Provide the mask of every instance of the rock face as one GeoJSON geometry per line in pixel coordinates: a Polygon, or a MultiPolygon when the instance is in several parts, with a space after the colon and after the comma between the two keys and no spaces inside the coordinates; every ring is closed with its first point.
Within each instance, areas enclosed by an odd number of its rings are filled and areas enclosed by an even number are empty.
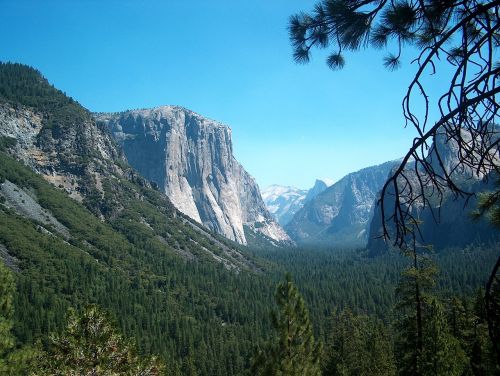
{"type": "Polygon", "coordinates": [[[29,107],[18,104],[14,105],[0,101],[0,136],[10,137],[18,140],[12,153],[46,179],[55,185],[66,190],[71,197],[80,201],[91,193],[104,194],[100,183],[103,177],[119,170],[114,160],[124,160],[121,152],[117,149],[108,135],[97,126],[90,116],[83,116],[61,129],[56,126],[50,128],[43,125],[44,114],[35,111],[29,107]]]}
{"type": "MultiPolygon", "coordinates": [[[[455,197],[450,191],[444,190],[442,200],[429,185],[423,192],[429,199],[429,205],[424,207],[419,200],[410,211],[421,222],[419,226],[419,233],[416,238],[418,244],[432,245],[437,249],[442,249],[448,247],[462,247],[467,245],[494,242],[498,241],[500,235],[485,218],[475,221],[471,220],[470,214],[477,206],[477,197],[473,196],[468,200],[463,197],[455,197]]],[[[440,159],[445,170],[450,173],[458,186],[465,191],[477,194],[486,191],[495,191],[495,176],[489,176],[487,180],[484,174],[477,175],[477,171],[467,168],[459,168],[458,154],[460,150],[454,140],[449,141],[444,134],[438,134],[435,139],[426,158],[431,164],[435,172],[442,175],[443,170],[437,159],[440,159]]],[[[376,205],[369,231],[368,248],[373,256],[384,252],[392,245],[391,241],[386,243],[381,236],[383,232],[382,223],[381,208],[376,205]]],[[[409,164],[405,173],[414,193],[422,193],[415,171],[415,164],[409,164]]],[[[386,213],[392,213],[394,209],[394,200],[389,192],[385,205],[386,213]]],[[[388,218],[385,224],[394,241],[394,223],[388,218]]],[[[461,137],[468,142],[472,141],[471,135],[464,132],[461,137]]]]}
{"type": "Polygon", "coordinates": [[[324,181],[317,179],[313,187],[308,190],[302,190],[294,187],[277,185],[272,185],[263,190],[262,196],[268,209],[276,219],[280,225],[285,226],[291,221],[296,212],[300,210],[304,205],[326,189],[329,187],[324,181]]]}
{"type": "MultiPolygon", "coordinates": [[[[210,232],[202,226],[176,210],[166,195],[153,189],[150,183],[129,166],[123,152],[103,124],[97,124],[90,112],[55,88],[37,70],[18,64],[0,63],[0,151],[1,162],[0,181],[0,200],[2,204],[29,221],[33,220],[37,231],[68,241],[75,240],[74,245],[88,255],[96,251],[96,258],[106,255],[102,260],[108,260],[109,244],[117,245],[116,253],[135,258],[143,251],[148,254],[152,249],[189,260],[209,261],[214,260],[230,270],[258,270],[251,259],[240,252],[238,248],[210,232]],[[77,208],[79,220],[83,218],[82,227],[76,226],[71,207],[77,208]],[[110,237],[104,242],[95,242],[103,228],[110,237]],[[19,160],[43,177],[31,176],[19,160]],[[67,193],[70,198],[44,183],[43,179],[67,193]],[[70,197],[81,203],[75,205],[70,197]]],[[[17,261],[9,256],[9,250],[0,243],[0,261],[5,260],[14,270],[17,261]]],[[[273,231],[273,227],[269,226],[267,231],[273,231]]]]}
{"type": "Polygon", "coordinates": [[[245,227],[276,241],[290,241],[289,237],[274,220],[266,208],[255,181],[234,158],[231,139],[231,130],[223,124],[210,120],[184,108],[175,106],[163,106],[158,108],[129,111],[118,113],[102,113],[94,115],[97,121],[107,126],[115,138],[122,146],[129,163],[145,177],[159,186],[167,195],[175,206],[182,212],[208,228],[232,240],[246,245],[245,227]]]}
{"type": "Polygon", "coordinates": [[[389,172],[397,163],[393,161],[376,166],[369,167],[353,173],[349,174],[328,188],[304,205],[304,207],[296,213],[292,220],[285,228],[291,238],[299,243],[308,244],[320,244],[340,246],[364,246],[367,242],[367,232],[373,213],[373,209],[377,194],[386,180],[389,172]]]}
{"type": "Polygon", "coordinates": [[[304,200],[304,204],[309,202],[313,199],[318,195],[327,189],[329,186],[325,181],[318,179],[316,179],[314,186],[307,191],[307,194],[304,200]]]}

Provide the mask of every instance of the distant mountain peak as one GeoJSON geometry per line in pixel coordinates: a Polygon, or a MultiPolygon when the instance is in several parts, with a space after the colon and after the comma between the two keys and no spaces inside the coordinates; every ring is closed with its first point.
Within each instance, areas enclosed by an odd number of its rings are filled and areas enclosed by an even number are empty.
{"type": "Polygon", "coordinates": [[[314,186],[323,190],[305,202],[303,208],[299,210],[285,228],[294,241],[301,243],[318,244],[353,245],[357,246],[367,244],[367,231],[376,196],[396,162],[388,162],[380,165],[365,168],[347,175],[328,188],[323,181],[314,186]]]}
{"type": "Polygon", "coordinates": [[[316,179],[314,186],[308,190],[300,189],[295,187],[279,185],[275,184],[270,186],[263,190],[262,196],[267,207],[270,212],[282,226],[286,225],[293,217],[297,211],[301,209],[304,204],[326,189],[328,186],[323,179],[316,179]]]}
{"type": "Polygon", "coordinates": [[[316,179],[314,186],[308,191],[306,196],[303,203],[307,203],[319,194],[328,188],[328,185],[324,180],[316,179]]]}

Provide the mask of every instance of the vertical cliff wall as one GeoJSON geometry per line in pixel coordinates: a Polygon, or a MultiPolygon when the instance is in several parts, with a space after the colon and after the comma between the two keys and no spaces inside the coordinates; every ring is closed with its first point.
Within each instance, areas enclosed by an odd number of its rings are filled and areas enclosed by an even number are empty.
{"type": "Polygon", "coordinates": [[[218,122],[210,120],[184,108],[175,106],[163,106],[159,108],[128,111],[120,113],[95,114],[95,118],[106,125],[116,139],[122,146],[129,163],[148,179],[156,183],[164,191],[179,210],[214,231],[232,240],[246,245],[245,227],[276,241],[289,241],[288,237],[282,228],[272,218],[265,206],[255,181],[234,158],[231,137],[231,130],[226,126],[218,122]]]}

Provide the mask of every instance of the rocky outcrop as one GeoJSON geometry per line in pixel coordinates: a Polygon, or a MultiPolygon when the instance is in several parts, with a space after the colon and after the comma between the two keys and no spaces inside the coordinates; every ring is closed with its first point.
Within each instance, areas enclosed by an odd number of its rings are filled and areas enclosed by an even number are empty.
{"type": "Polygon", "coordinates": [[[53,184],[67,191],[72,198],[82,201],[84,197],[95,193],[104,194],[101,184],[102,178],[120,170],[115,160],[124,160],[120,152],[116,147],[109,136],[99,128],[89,114],[82,110],[83,116],[79,117],[62,129],[57,123],[48,126],[51,114],[39,112],[30,107],[18,104],[14,105],[0,101],[0,136],[13,138],[17,142],[12,148],[11,153],[53,184]]]}
{"type": "Polygon", "coordinates": [[[321,244],[339,246],[364,246],[367,242],[367,231],[372,217],[374,204],[377,194],[386,180],[390,170],[395,166],[396,162],[392,161],[376,166],[369,167],[347,175],[305,204],[303,208],[296,213],[292,220],[285,228],[291,238],[299,243],[312,244],[321,244]]]}
{"type": "Polygon", "coordinates": [[[29,191],[7,180],[0,184],[0,196],[3,197],[3,204],[12,209],[17,213],[27,218],[31,219],[49,226],[61,235],[66,241],[70,237],[68,228],[61,223],[47,210],[42,207],[37,200],[29,191]]]}
{"type": "Polygon", "coordinates": [[[265,206],[255,181],[234,158],[232,149],[231,130],[223,124],[208,119],[184,108],[175,106],[164,106],[159,108],[129,111],[118,113],[102,113],[94,115],[97,121],[105,125],[122,146],[129,163],[145,177],[158,185],[161,190],[165,192],[177,209],[208,228],[232,240],[246,245],[245,227],[277,241],[289,241],[289,237],[271,216],[265,206]]]}

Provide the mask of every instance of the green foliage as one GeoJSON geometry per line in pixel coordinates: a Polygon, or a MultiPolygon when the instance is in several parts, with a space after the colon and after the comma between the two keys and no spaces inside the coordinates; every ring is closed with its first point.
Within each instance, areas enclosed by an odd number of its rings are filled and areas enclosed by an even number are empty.
{"type": "Polygon", "coordinates": [[[489,220],[495,227],[500,228],[500,190],[497,189],[500,188],[500,178],[497,178],[496,183],[497,191],[489,192],[483,192],[479,194],[478,201],[478,207],[472,214],[472,218],[478,221],[481,217],[486,216],[489,220]]]}
{"type": "Polygon", "coordinates": [[[386,327],[382,322],[363,315],[355,315],[348,309],[344,309],[339,313],[335,313],[331,319],[331,328],[327,338],[326,350],[324,356],[323,375],[337,376],[341,375],[376,376],[391,376],[396,374],[396,368],[391,339],[386,327]]]}
{"type": "MultiPolygon", "coordinates": [[[[328,317],[339,307],[351,307],[355,311],[387,318],[394,300],[393,293],[403,261],[399,255],[388,255],[374,259],[368,259],[354,251],[308,250],[288,250],[258,251],[254,257],[267,259],[264,274],[232,273],[200,256],[192,262],[178,257],[173,250],[151,237],[152,228],[138,223],[141,217],[168,240],[174,238],[185,243],[189,250],[196,254],[196,245],[191,241],[184,241],[185,234],[202,242],[194,232],[189,232],[177,222],[154,210],[154,201],[143,200],[144,206],[130,200],[122,214],[105,224],[86,209],[13,160],[0,154],[0,175],[28,190],[69,229],[71,236],[68,242],[59,236],[47,234],[40,230],[40,224],[20,217],[0,204],[0,241],[19,262],[21,272],[16,274],[17,290],[15,301],[14,333],[22,343],[32,343],[64,328],[66,311],[71,307],[80,309],[90,303],[96,303],[115,314],[123,335],[134,338],[141,354],[157,354],[164,358],[173,374],[184,374],[195,370],[200,375],[248,375],[250,355],[254,345],[270,335],[271,327],[268,311],[272,301],[273,285],[286,269],[292,271],[309,307],[316,338],[323,338],[328,317]]],[[[485,267],[497,253],[491,248],[481,250],[451,251],[436,258],[447,274],[438,282],[442,290],[466,294],[485,282],[485,267]]],[[[140,194],[154,196],[160,193],[144,189],[140,194]]],[[[129,195],[137,191],[131,186],[129,195]]],[[[214,247],[206,241],[205,246],[214,247]]]]}
{"type": "Polygon", "coordinates": [[[9,137],[0,136],[0,152],[1,152],[5,151],[11,147],[16,145],[17,141],[15,138],[9,137]]]}
{"type": "Polygon", "coordinates": [[[398,334],[396,341],[396,353],[398,357],[398,366],[399,370],[402,375],[423,375],[421,368],[422,358],[424,350],[423,336],[424,326],[427,318],[426,311],[430,300],[432,296],[431,292],[435,284],[435,278],[438,270],[429,258],[419,256],[415,253],[410,267],[403,271],[401,280],[397,290],[398,302],[396,308],[399,314],[395,326],[398,334]]]}
{"type": "Polygon", "coordinates": [[[446,53],[450,55],[450,63],[455,65],[464,58],[463,45],[458,44],[462,35],[468,43],[482,41],[479,37],[492,36],[493,32],[479,22],[482,16],[493,22],[497,21],[496,16],[487,10],[493,8],[494,2],[480,2],[466,1],[459,3],[434,1],[416,2],[392,2],[384,0],[353,1],[345,0],[323,0],[317,2],[312,12],[304,12],[291,16],[289,24],[290,37],[294,48],[294,59],[301,64],[310,61],[310,51],[313,47],[324,48],[331,46],[334,50],[327,59],[328,64],[332,69],[342,68],[344,64],[342,53],[346,50],[355,51],[369,46],[377,49],[391,47],[391,41],[396,41],[397,53],[386,55],[385,65],[390,68],[398,67],[403,47],[411,45],[421,48],[438,45],[443,48],[442,44],[453,36],[458,39],[451,45],[446,47],[446,53]]]}
{"type": "Polygon", "coordinates": [[[465,351],[469,360],[469,369],[476,375],[498,375],[500,364],[495,360],[494,349],[494,344],[489,336],[485,300],[485,291],[479,288],[474,298],[467,300],[459,301],[459,307],[462,306],[463,310],[458,312],[459,320],[463,325],[455,337],[459,339],[462,347],[465,351]]]}
{"type": "Polygon", "coordinates": [[[11,375],[25,375],[33,365],[37,354],[35,350],[28,347],[20,347],[16,346],[16,341],[12,332],[14,314],[13,299],[15,291],[15,283],[12,274],[3,263],[0,258],[0,375],[10,376],[11,375]]]}
{"type": "MultiPolygon", "coordinates": [[[[2,368],[29,364],[33,351],[19,350],[21,344],[43,343],[50,356],[46,371],[69,373],[71,367],[88,367],[89,349],[100,350],[99,363],[118,372],[135,372],[144,354],[157,354],[165,360],[172,375],[250,375],[250,352],[254,345],[269,337],[273,327],[267,313],[271,303],[274,283],[287,271],[292,271],[305,301],[289,280],[280,284],[276,297],[280,310],[273,323],[278,335],[269,344],[268,351],[257,358],[260,372],[274,374],[319,374],[319,350],[313,338],[328,338],[326,361],[334,372],[391,375],[393,371],[388,333],[395,288],[403,261],[397,254],[368,260],[359,251],[305,250],[263,250],[254,252],[254,257],[244,256],[249,263],[238,272],[229,271],[209,257],[207,250],[216,255],[224,253],[217,243],[230,247],[235,246],[217,236],[203,237],[154,189],[124,163],[116,162],[102,178],[102,190],[97,188],[94,177],[82,172],[83,166],[91,161],[104,170],[108,167],[96,162],[89,148],[82,148],[74,158],[61,159],[67,169],[82,174],[83,205],[71,199],[15,160],[0,152],[0,183],[7,179],[27,192],[68,229],[68,234],[60,234],[52,226],[19,216],[0,194],[0,244],[20,265],[15,277],[17,289],[12,300],[12,278],[0,268],[0,302],[14,302],[16,314],[12,315],[11,303],[7,304],[0,325],[0,361],[2,368]],[[137,354],[95,306],[80,316],[72,315],[67,325],[63,317],[71,306],[79,310],[93,302],[114,314],[120,331],[137,342],[137,354]],[[327,329],[327,318],[347,306],[356,314],[345,313],[335,317],[332,331],[327,329]],[[61,332],[66,326],[66,333],[47,339],[49,333],[61,332]],[[125,172],[121,176],[112,172],[118,165],[125,172]],[[354,364],[357,355],[364,361],[354,364]],[[384,319],[384,324],[372,316],[384,319]]],[[[430,298],[423,299],[421,367],[437,373],[448,367],[456,372],[463,367],[477,374],[493,375],[492,348],[481,309],[471,310],[465,300],[444,308],[430,298]],[[458,365],[449,365],[453,356],[460,361],[458,365]]],[[[18,64],[0,64],[0,104],[28,106],[41,113],[45,129],[40,136],[58,140],[66,128],[90,120],[88,112],[52,86],[35,70],[18,64]]],[[[443,271],[438,286],[443,295],[467,295],[485,281],[485,267],[497,254],[493,245],[484,249],[448,251],[435,257],[443,271]]],[[[413,324],[415,282],[426,288],[427,278],[420,266],[405,274],[399,296],[402,319],[413,324]]],[[[354,15],[351,31],[353,35],[351,46],[355,48],[363,31],[364,16],[354,15]]],[[[331,67],[340,67],[345,63],[340,55],[330,59],[331,67]]],[[[13,140],[0,139],[0,150],[13,146],[13,140]]],[[[6,374],[23,374],[28,368],[9,368],[6,374]]],[[[388,14],[388,20],[397,26],[399,16],[388,14]]],[[[396,357],[404,359],[404,346],[396,357]]]]}
{"type": "MultiPolygon", "coordinates": [[[[0,153],[0,176],[28,191],[70,231],[70,237],[67,241],[49,226],[20,217],[4,205],[0,205],[0,243],[5,245],[10,255],[18,259],[20,272],[16,274],[17,290],[15,297],[14,333],[22,345],[46,339],[49,333],[62,330],[65,325],[65,313],[71,306],[79,310],[90,303],[97,303],[114,314],[124,335],[137,341],[139,354],[157,354],[164,358],[172,373],[185,374],[196,371],[200,375],[243,375],[249,373],[251,352],[255,344],[268,337],[272,329],[268,311],[273,295],[273,286],[287,269],[292,272],[309,308],[315,338],[325,338],[327,318],[338,309],[349,307],[358,314],[364,313],[388,320],[400,269],[405,265],[402,257],[391,254],[368,260],[361,252],[304,249],[257,251],[250,258],[263,260],[265,273],[230,272],[206,257],[201,247],[219,252],[209,240],[201,238],[191,227],[172,217],[168,208],[161,212],[156,206],[163,207],[160,193],[125,180],[105,182],[106,190],[115,192],[111,199],[125,204],[124,209],[103,223],[88,210],[12,159],[0,153]],[[176,255],[176,243],[190,251],[195,257],[191,262],[176,255]],[[158,240],[157,235],[161,235],[166,242],[158,240]],[[42,228],[48,229],[53,235],[44,232],[42,228]],[[121,190],[112,184],[122,184],[121,190]]],[[[436,259],[444,273],[437,284],[442,292],[468,295],[486,280],[486,268],[497,255],[493,246],[482,249],[453,250],[437,255],[436,259]]],[[[475,357],[476,367],[482,367],[489,360],[488,339],[481,337],[475,357]]]]}
{"type": "MultiPolygon", "coordinates": [[[[421,239],[427,225],[421,226],[422,215],[436,223],[448,196],[465,205],[477,193],[463,180],[476,181],[480,175],[484,183],[498,172],[499,133],[496,97],[500,90],[497,84],[498,57],[495,50],[498,46],[498,28],[500,24],[497,1],[454,1],[320,0],[310,13],[302,12],[290,17],[289,28],[295,60],[300,63],[308,63],[312,48],[333,48],[326,64],[335,70],[345,65],[342,53],[346,50],[356,51],[368,46],[395,50],[384,57],[384,65],[391,70],[400,68],[402,55],[408,51],[414,55],[410,60],[417,68],[410,78],[402,106],[405,123],[414,127],[418,134],[396,170],[389,176],[380,193],[380,222],[383,238],[401,249],[415,248],[421,239]],[[438,81],[440,71],[446,83],[443,92],[430,99],[427,77],[429,73],[438,81]],[[432,108],[440,108],[438,119],[429,116],[432,108]],[[438,147],[437,140],[443,136],[446,147],[438,147]],[[424,210],[415,210],[417,201],[424,210]],[[432,150],[426,151],[432,143],[432,150]]],[[[475,216],[487,213],[494,224],[500,224],[500,185],[492,192],[479,196],[479,208],[475,216]]],[[[493,298],[490,284],[487,292],[490,319],[490,334],[495,344],[500,342],[496,333],[500,328],[498,315],[493,312],[500,309],[499,299],[493,298]]],[[[497,263],[491,277],[496,279],[499,268],[497,263]]],[[[500,364],[500,347],[497,347],[497,357],[500,364]]]]}
{"type": "Polygon", "coordinates": [[[70,238],[66,239],[49,226],[22,217],[0,204],[0,242],[19,263],[20,272],[16,274],[17,290],[15,297],[16,310],[14,332],[21,343],[34,343],[47,337],[49,333],[62,330],[65,325],[64,315],[71,306],[80,309],[89,304],[95,303],[114,314],[124,335],[136,339],[140,354],[154,353],[164,358],[171,369],[182,368],[189,358],[202,375],[225,375],[229,364],[233,374],[243,374],[249,367],[249,359],[254,343],[264,336],[270,326],[266,311],[272,296],[272,283],[261,276],[242,271],[238,274],[228,270],[208,257],[202,247],[217,252],[217,248],[188,225],[173,217],[158,211],[152,203],[160,193],[146,188],[142,189],[143,205],[128,199],[136,193],[136,185],[125,191],[123,203],[131,203],[120,215],[105,224],[84,207],[12,159],[0,153],[0,176],[16,184],[38,199],[39,204],[69,229],[70,238]],[[176,241],[183,242],[195,258],[189,261],[179,256],[174,247],[176,241]],[[156,231],[174,244],[169,245],[157,239],[149,226],[138,223],[141,217],[156,231]],[[191,346],[192,352],[186,351],[191,346]]]}
{"type": "MultiPolygon", "coordinates": [[[[327,322],[336,311],[348,308],[355,314],[364,314],[382,319],[386,323],[392,320],[392,308],[396,302],[394,291],[401,277],[401,272],[407,265],[407,259],[395,252],[386,254],[373,258],[365,257],[363,251],[352,250],[303,248],[290,250],[264,250],[254,251],[255,257],[267,259],[271,263],[266,265],[266,269],[277,270],[278,274],[273,276],[274,283],[278,284],[282,275],[289,271],[307,304],[316,335],[325,339],[324,335],[327,322]]],[[[497,259],[496,244],[460,249],[447,249],[432,256],[441,271],[437,280],[437,289],[447,296],[468,296],[474,294],[478,287],[485,285],[488,275],[488,266],[497,259]]]]}
{"type": "Polygon", "coordinates": [[[288,274],[286,280],[278,285],[275,297],[278,308],[278,312],[273,315],[273,326],[278,335],[267,346],[256,355],[253,366],[255,373],[259,375],[296,376],[302,375],[309,376],[320,376],[320,369],[319,365],[321,346],[315,343],[308,312],[303,299],[297,289],[293,284],[288,274]]]}
{"type": "Polygon", "coordinates": [[[455,376],[462,375],[466,365],[467,361],[464,350],[462,349],[458,340],[451,335],[442,305],[436,298],[431,298],[426,309],[423,328],[423,349],[420,361],[420,372],[424,375],[455,376]]]}
{"type": "Polygon", "coordinates": [[[493,352],[488,336],[482,293],[478,295],[479,308],[472,309],[470,299],[463,301],[454,296],[445,306],[437,296],[434,288],[437,269],[430,259],[424,255],[413,254],[412,265],[404,271],[397,290],[398,300],[396,307],[398,315],[394,326],[396,334],[395,343],[395,352],[398,365],[398,375],[448,375],[481,374],[492,375],[495,371],[493,352]],[[480,368],[481,372],[477,373],[480,368]]]}
{"type": "Polygon", "coordinates": [[[76,123],[83,122],[90,119],[90,113],[71,98],[66,96],[66,94],[55,88],[35,69],[22,64],[12,63],[4,63],[0,62],[0,103],[5,102],[15,106],[22,105],[31,107],[43,115],[43,123],[46,128],[51,130],[55,136],[65,128],[71,126],[76,123]]]}
{"type": "Polygon", "coordinates": [[[40,363],[35,374],[40,375],[133,375],[150,376],[159,375],[164,366],[154,358],[150,359],[141,359],[136,353],[135,348],[124,340],[112,323],[108,315],[96,306],[89,306],[78,316],[73,310],[69,316],[67,325],[63,334],[50,337],[50,347],[47,355],[40,356],[40,363]]]}
{"type": "Polygon", "coordinates": [[[6,370],[8,369],[8,364],[6,364],[6,355],[14,346],[14,338],[11,332],[12,326],[13,306],[12,302],[15,285],[14,284],[14,280],[8,269],[0,261],[0,374],[6,374],[6,370]]]}

